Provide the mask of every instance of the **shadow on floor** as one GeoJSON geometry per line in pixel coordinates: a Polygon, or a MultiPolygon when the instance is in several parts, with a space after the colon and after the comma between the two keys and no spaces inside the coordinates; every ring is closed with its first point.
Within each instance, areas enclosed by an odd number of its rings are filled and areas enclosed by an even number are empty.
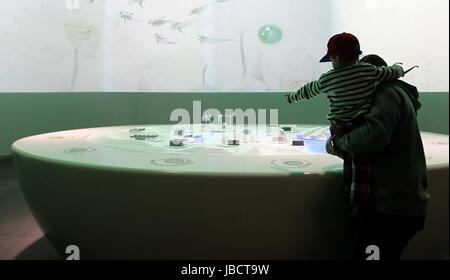
{"type": "Polygon", "coordinates": [[[55,250],[53,246],[46,237],[42,237],[31,244],[16,256],[15,260],[63,260],[60,254],[55,250]]]}

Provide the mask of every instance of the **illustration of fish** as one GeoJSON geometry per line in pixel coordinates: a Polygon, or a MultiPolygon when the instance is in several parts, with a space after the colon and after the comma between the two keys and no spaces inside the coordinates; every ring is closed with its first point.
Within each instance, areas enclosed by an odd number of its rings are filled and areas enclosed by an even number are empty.
{"type": "Polygon", "coordinates": [[[164,37],[160,34],[155,32],[154,37],[156,40],[158,44],[174,44],[177,42],[169,41],[168,41],[166,37],[164,37]]]}
{"type": "Polygon", "coordinates": [[[121,11],[119,15],[124,21],[125,24],[127,20],[132,20],[133,18],[133,13],[132,13],[121,11]]]}
{"type": "Polygon", "coordinates": [[[146,0],[129,0],[129,4],[132,5],[137,4],[135,3],[139,3],[140,7],[143,8],[143,2],[146,0]]]}
{"type": "Polygon", "coordinates": [[[189,15],[191,15],[200,14],[204,9],[213,4],[223,2],[230,1],[228,0],[215,0],[217,1],[213,1],[206,4],[193,9],[193,11],[192,9],[189,15]]]}
{"type": "Polygon", "coordinates": [[[181,29],[185,28],[195,22],[198,19],[190,19],[192,20],[188,20],[180,22],[175,22],[171,24],[171,29],[174,29],[180,31],[182,34],[183,32],[183,30],[181,29]]]}
{"type": "Polygon", "coordinates": [[[237,41],[238,40],[230,39],[224,39],[210,38],[206,36],[202,35],[197,35],[197,36],[199,40],[202,44],[205,43],[217,43],[233,41],[237,41]]]}
{"type": "Polygon", "coordinates": [[[158,27],[165,24],[173,24],[177,22],[170,20],[163,19],[166,17],[164,16],[158,19],[154,20],[151,20],[147,23],[150,24],[155,27],[158,27]]]}

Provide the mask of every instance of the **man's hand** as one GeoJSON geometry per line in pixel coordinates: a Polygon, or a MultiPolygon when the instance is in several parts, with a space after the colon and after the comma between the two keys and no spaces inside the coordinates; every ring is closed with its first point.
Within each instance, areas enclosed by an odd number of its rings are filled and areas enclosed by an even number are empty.
{"type": "Polygon", "coordinates": [[[342,160],[343,158],[343,153],[335,149],[335,148],[332,141],[333,141],[333,138],[331,137],[327,140],[326,145],[326,149],[327,153],[340,157],[342,160]]]}
{"type": "Polygon", "coordinates": [[[290,94],[286,94],[284,95],[286,98],[288,103],[290,104],[294,103],[294,101],[293,103],[289,97],[290,97],[290,94]]]}

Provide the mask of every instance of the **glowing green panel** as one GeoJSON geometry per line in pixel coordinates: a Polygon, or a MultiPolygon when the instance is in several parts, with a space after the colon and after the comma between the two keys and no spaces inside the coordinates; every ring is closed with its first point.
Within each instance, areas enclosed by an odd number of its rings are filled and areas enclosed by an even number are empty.
{"type": "Polygon", "coordinates": [[[282,36],[282,31],[278,26],[269,24],[271,25],[265,25],[260,28],[258,34],[259,37],[262,42],[270,44],[276,43],[281,40],[282,36]]]}

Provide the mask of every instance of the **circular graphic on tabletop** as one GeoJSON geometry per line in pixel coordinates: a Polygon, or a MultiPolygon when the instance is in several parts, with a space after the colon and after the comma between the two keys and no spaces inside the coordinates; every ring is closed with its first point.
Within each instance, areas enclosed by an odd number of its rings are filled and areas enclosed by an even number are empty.
{"type": "Polygon", "coordinates": [[[90,147],[77,147],[73,148],[67,149],[63,152],[66,154],[80,154],[84,153],[91,152],[95,151],[97,149],[90,147]]]}
{"type": "Polygon", "coordinates": [[[153,160],[149,162],[154,165],[168,167],[180,166],[184,166],[189,165],[194,163],[195,162],[191,160],[186,158],[167,158],[165,159],[153,160]]]}
{"type": "Polygon", "coordinates": [[[260,28],[258,32],[258,36],[261,41],[268,44],[272,44],[276,43],[281,40],[282,36],[282,32],[280,28],[279,27],[275,25],[269,24],[270,25],[265,25],[260,28]]]}
{"type": "Polygon", "coordinates": [[[271,161],[271,164],[277,166],[277,167],[288,168],[303,168],[308,166],[312,163],[306,160],[300,160],[286,159],[282,159],[280,160],[275,160],[271,161]]]}

